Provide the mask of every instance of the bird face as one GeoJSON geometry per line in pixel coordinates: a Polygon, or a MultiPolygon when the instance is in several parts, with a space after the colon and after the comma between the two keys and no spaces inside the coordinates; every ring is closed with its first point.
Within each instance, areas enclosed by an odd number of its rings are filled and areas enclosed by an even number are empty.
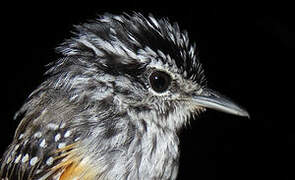
{"type": "Polygon", "coordinates": [[[77,102],[81,101],[85,102],[85,99],[101,107],[115,107],[116,111],[121,112],[126,112],[132,117],[136,119],[148,119],[161,127],[172,129],[178,129],[184,125],[191,115],[195,115],[207,108],[211,108],[238,115],[248,116],[247,112],[235,104],[231,102],[217,93],[207,88],[202,66],[196,54],[196,45],[190,41],[186,32],[180,30],[177,24],[172,25],[165,19],[156,20],[152,15],[146,18],[140,14],[117,16],[107,14],[99,18],[95,21],[76,26],[76,37],[68,40],[56,49],[66,57],[56,63],[47,73],[53,75],[58,73],[57,79],[50,80],[54,87],[64,87],[71,95],[70,99],[77,102]]]}
{"type": "Polygon", "coordinates": [[[197,115],[207,108],[211,108],[217,110],[237,115],[248,116],[247,112],[237,105],[218,93],[208,88],[207,87],[203,71],[201,66],[199,63],[192,71],[198,72],[195,74],[192,73],[191,77],[187,77],[186,71],[182,71],[173,63],[169,64],[167,62],[176,60],[170,58],[169,54],[167,55],[159,55],[156,57],[149,56],[149,62],[145,67],[143,72],[139,76],[145,86],[132,90],[132,97],[140,97],[135,101],[130,101],[130,99],[135,100],[131,98],[126,99],[127,105],[133,116],[137,116],[139,118],[148,119],[161,126],[170,129],[177,130],[183,126],[189,120],[191,116],[197,115]]]}

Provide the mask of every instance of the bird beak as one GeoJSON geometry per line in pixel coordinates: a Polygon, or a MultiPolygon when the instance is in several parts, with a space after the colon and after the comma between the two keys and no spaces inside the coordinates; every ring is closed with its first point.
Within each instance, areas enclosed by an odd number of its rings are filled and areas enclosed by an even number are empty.
{"type": "Polygon", "coordinates": [[[244,109],[229,99],[219,94],[219,93],[209,89],[202,89],[202,92],[198,95],[193,95],[192,99],[194,104],[195,104],[202,107],[207,108],[213,109],[219,111],[231,114],[241,116],[250,118],[249,113],[244,109]]]}

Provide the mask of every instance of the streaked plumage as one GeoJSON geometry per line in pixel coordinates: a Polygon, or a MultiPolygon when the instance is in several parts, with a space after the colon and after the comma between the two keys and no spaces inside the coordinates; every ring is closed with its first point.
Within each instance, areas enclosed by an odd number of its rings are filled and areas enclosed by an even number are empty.
{"type": "Polygon", "coordinates": [[[205,97],[222,98],[211,91],[207,90],[204,73],[196,54],[196,45],[190,41],[186,32],[180,30],[177,24],[170,24],[167,19],[157,19],[150,15],[146,18],[139,13],[132,14],[116,15],[107,14],[87,23],[75,26],[74,36],[63,43],[56,50],[62,56],[59,60],[51,64],[51,68],[45,73],[48,77],[30,96],[16,116],[21,118],[21,122],[16,132],[12,143],[8,148],[1,161],[0,177],[11,179],[158,179],[175,179],[177,175],[179,154],[178,148],[179,142],[177,131],[185,125],[191,116],[200,112],[209,107],[245,116],[247,113],[234,104],[219,104],[213,101],[207,105],[205,97]],[[202,97],[199,102],[191,97],[202,97]],[[151,81],[160,82],[164,84],[155,84],[151,81]]]}

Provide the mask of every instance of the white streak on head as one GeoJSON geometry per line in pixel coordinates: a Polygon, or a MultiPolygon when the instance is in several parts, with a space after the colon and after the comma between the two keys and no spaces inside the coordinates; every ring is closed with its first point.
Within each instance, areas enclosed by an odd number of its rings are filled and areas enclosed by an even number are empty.
{"type": "MultiPolygon", "coordinates": [[[[115,53],[116,51],[112,44],[109,42],[101,39],[97,37],[94,37],[96,38],[92,40],[99,46],[104,48],[103,49],[109,52],[115,53]]],[[[102,52],[99,51],[100,55],[102,52]]]]}
{"type": "Polygon", "coordinates": [[[97,49],[99,48],[97,48],[91,43],[84,38],[79,39],[77,41],[81,43],[87,47],[93,50],[97,56],[101,56],[104,54],[102,52],[97,49]]]}
{"type": "Polygon", "coordinates": [[[118,21],[123,22],[122,17],[120,16],[113,16],[113,20],[114,19],[118,21]]]}
{"type": "Polygon", "coordinates": [[[138,46],[140,46],[140,43],[132,36],[133,35],[129,33],[127,34],[129,38],[130,40],[131,38],[132,43],[133,43],[138,46]]]}
{"type": "Polygon", "coordinates": [[[166,57],[164,53],[160,50],[157,50],[159,56],[163,58],[164,59],[166,59],[166,57]]]}
{"type": "Polygon", "coordinates": [[[157,21],[154,17],[150,16],[149,17],[149,18],[154,25],[158,28],[160,27],[157,21]]]}
{"type": "Polygon", "coordinates": [[[110,27],[110,32],[115,35],[116,34],[118,33],[113,29],[115,28],[110,27]]]}
{"type": "Polygon", "coordinates": [[[149,47],[148,46],[144,48],[145,53],[152,55],[153,57],[157,57],[158,55],[156,52],[149,47]]]}
{"type": "Polygon", "coordinates": [[[101,22],[109,23],[111,20],[112,19],[108,16],[106,15],[104,16],[103,16],[99,19],[97,19],[101,22]]]}
{"type": "Polygon", "coordinates": [[[137,59],[138,57],[133,51],[129,49],[125,46],[123,45],[124,46],[120,46],[125,54],[131,58],[133,59],[137,59]]]}

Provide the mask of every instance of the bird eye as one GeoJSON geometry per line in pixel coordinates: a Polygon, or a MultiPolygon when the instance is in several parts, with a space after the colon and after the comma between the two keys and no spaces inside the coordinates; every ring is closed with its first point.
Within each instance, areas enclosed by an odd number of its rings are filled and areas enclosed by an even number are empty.
{"type": "Polygon", "coordinates": [[[153,90],[159,93],[161,93],[167,90],[171,82],[171,76],[165,72],[161,71],[154,71],[149,77],[150,84],[153,90]]]}

